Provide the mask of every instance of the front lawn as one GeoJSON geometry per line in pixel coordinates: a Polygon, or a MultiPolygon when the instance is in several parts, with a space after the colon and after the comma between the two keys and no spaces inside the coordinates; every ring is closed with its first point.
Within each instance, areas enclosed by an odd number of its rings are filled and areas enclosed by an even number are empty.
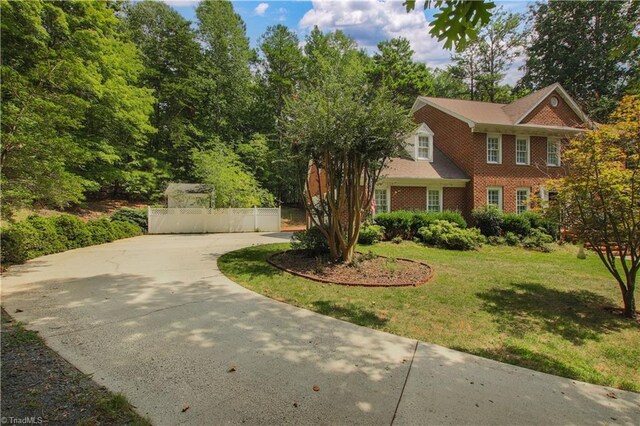
{"type": "Polygon", "coordinates": [[[618,287],[594,253],[585,260],[576,259],[577,248],[570,246],[561,247],[552,253],[539,253],[518,248],[485,246],[478,251],[464,252],[427,248],[413,242],[404,242],[398,245],[390,243],[361,247],[361,251],[371,250],[378,254],[424,261],[435,269],[435,277],[432,282],[417,288],[376,288],[346,287],[319,283],[290,275],[268,264],[264,259],[272,253],[288,248],[288,243],[251,247],[226,254],[217,261],[220,269],[234,281],[252,290],[278,300],[361,325],[533,369],[575,379],[640,392],[640,325],[611,313],[606,307],[618,307],[622,303],[618,287]]]}

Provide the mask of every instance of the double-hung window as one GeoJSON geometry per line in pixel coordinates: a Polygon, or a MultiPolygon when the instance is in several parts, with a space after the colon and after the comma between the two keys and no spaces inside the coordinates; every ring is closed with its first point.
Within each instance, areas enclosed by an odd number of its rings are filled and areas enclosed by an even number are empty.
{"type": "Polygon", "coordinates": [[[561,144],[559,139],[553,139],[549,138],[547,141],[547,166],[560,166],[561,162],[560,156],[561,154],[561,144]]]}
{"type": "Polygon", "coordinates": [[[498,209],[502,209],[502,187],[487,187],[487,205],[497,207],[498,209]]]}
{"type": "Polygon", "coordinates": [[[442,189],[427,189],[427,211],[432,212],[438,212],[442,211],[442,189]]]}
{"type": "Polygon", "coordinates": [[[516,136],[516,165],[530,165],[530,142],[528,137],[516,136]]]}
{"type": "Polygon", "coordinates": [[[518,214],[525,212],[529,209],[530,189],[528,188],[518,188],[516,191],[516,210],[518,214]]]}
{"type": "Polygon", "coordinates": [[[418,136],[418,159],[424,160],[428,160],[431,158],[431,154],[430,150],[431,150],[430,138],[427,136],[418,136]]]}
{"type": "Polygon", "coordinates": [[[502,143],[500,135],[493,135],[489,134],[487,137],[487,163],[494,164],[500,164],[502,160],[502,143]]]}
{"type": "Polygon", "coordinates": [[[376,213],[387,212],[389,211],[388,194],[386,189],[375,189],[375,194],[376,213]]]}

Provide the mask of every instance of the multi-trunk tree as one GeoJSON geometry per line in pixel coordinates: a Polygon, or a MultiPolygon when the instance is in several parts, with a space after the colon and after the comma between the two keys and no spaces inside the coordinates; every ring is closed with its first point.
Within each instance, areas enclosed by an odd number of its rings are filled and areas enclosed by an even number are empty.
{"type": "Polygon", "coordinates": [[[362,221],[371,204],[373,189],[389,158],[398,153],[404,136],[411,126],[410,120],[405,111],[392,102],[387,90],[374,88],[367,80],[365,69],[366,65],[361,52],[342,35],[322,38],[316,37],[315,50],[310,50],[314,57],[314,68],[313,83],[305,86],[289,99],[285,110],[284,131],[304,175],[311,168],[308,177],[308,184],[303,187],[305,206],[314,225],[318,226],[328,243],[331,258],[349,262],[354,254],[362,221]],[[312,185],[316,185],[321,189],[315,194],[311,192],[312,185]],[[349,45],[354,47],[347,49],[339,49],[349,45]]]}

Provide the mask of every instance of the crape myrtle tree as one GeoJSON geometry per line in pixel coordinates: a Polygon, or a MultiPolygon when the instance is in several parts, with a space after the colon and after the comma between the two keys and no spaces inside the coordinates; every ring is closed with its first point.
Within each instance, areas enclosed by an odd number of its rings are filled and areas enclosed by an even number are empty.
{"type": "Polygon", "coordinates": [[[371,203],[375,185],[389,158],[397,154],[401,146],[403,137],[412,126],[406,110],[391,102],[389,93],[383,89],[376,88],[367,80],[366,67],[366,56],[356,49],[355,43],[348,44],[341,33],[325,40],[320,51],[314,52],[314,75],[309,83],[287,100],[285,108],[284,134],[304,171],[309,170],[308,184],[302,187],[305,207],[314,225],[319,228],[327,241],[332,259],[348,262],[353,258],[362,220],[371,203]],[[311,193],[312,184],[322,188],[316,195],[311,193]]]}
{"type": "Polygon", "coordinates": [[[589,131],[582,137],[572,140],[569,147],[562,155],[567,172],[566,177],[554,182],[558,192],[559,204],[566,222],[565,226],[591,245],[619,285],[624,303],[624,316],[631,318],[636,317],[635,286],[640,266],[640,97],[628,96],[623,98],[617,109],[612,115],[610,125],[601,125],[597,130],[589,131]]]}

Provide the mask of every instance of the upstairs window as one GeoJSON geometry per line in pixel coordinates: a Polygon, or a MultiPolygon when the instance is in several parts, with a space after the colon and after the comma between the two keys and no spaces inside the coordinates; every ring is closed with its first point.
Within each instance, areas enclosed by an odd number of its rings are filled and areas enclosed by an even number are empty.
{"type": "Polygon", "coordinates": [[[427,211],[432,212],[442,212],[442,190],[438,189],[434,190],[429,189],[427,192],[427,211]]]}
{"type": "Polygon", "coordinates": [[[375,189],[375,194],[376,213],[387,212],[389,211],[388,194],[386,189],[375,189]]]}
{"type": "Polygon", "coordinates": [[[530,165],[530,143],[528,137],[524,137],[518,136],[516,139],[516,165],[530,165]]]}
{"type": "Polygon", "coordinates": [[[497,207],[498,209],[502,209],[502,187],[488,187],[487,190],[487,205],[497,207]]]}
{"type": "Polygon", "coordinates": [[[561,148],[560,139],[553,139],[549,138],[547,141],[547,166],[560,166],[561,162],[560,160],[561,148]]]}
{"type": "Polygon", "coordinates": [[[492,164],[500,164],[502,160],[501,145],[501,135],[487,135],[487,163],[492,164]]]}
{"type": "Polygon", "coordinates": [[[522,213],[529,210],[530,188],[518,188],[516,191],[516,210],[518,214],[522,213]]]}
{"type": "Polygon", "coordinates": [[[431,141],[431,137],[424,135],[418,135],[417,159],[422,160],[431,160],[432,158],[431,153],[432,145],[431,141]]]}

